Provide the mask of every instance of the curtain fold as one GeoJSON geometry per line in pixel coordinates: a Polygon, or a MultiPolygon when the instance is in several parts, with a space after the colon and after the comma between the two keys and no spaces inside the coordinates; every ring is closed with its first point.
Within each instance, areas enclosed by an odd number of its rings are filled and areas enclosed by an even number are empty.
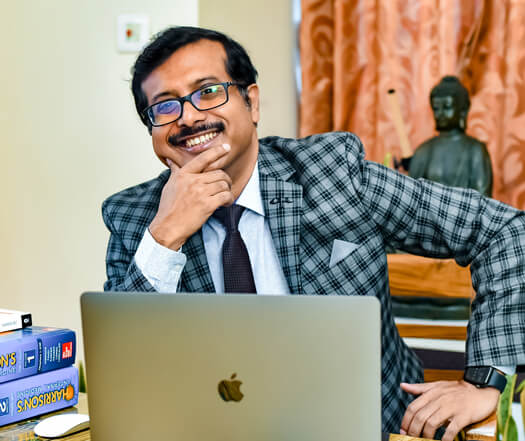
{"type": "Polygon", "coordinates": [[[363,141],[368,159],[381,162],[388,152],[401,158],[399,141],[388,106],[387,90],[396,90],[412,151],[425,140],[435,135],[434,122],[429,102],[430,89],[445,75],[457,75],[470,92],[471,104],[466,132],[486,143],[492,160],[494,172],[494,197],[519,208],[525,209],[525,49],[525,0],[302,0],[302,19],[299,38],[301,55],[302,83],[300,114],[300,136],[335,130],[347,130],[357,133],[363,141]]]}

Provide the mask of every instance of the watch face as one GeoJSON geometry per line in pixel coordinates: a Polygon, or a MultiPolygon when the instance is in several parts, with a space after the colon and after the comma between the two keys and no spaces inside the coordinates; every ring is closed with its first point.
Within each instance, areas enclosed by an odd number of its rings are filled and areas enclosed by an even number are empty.
{"type": "Polygon", "coordinates": [[[491,368],[489,367],[479,367],[475,368],[468,368],[468,376],[467,380],[475,384],[487,384],[490,376],[491,368]]]}

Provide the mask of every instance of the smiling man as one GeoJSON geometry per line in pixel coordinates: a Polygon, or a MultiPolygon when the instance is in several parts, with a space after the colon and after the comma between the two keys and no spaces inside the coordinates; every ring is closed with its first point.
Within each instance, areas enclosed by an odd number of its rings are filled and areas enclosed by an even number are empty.
{"type": "Polygon", "coordinates": [[[219,206],[232,204],[244,188],[253,172],[258,153],[258,141],[255,126],[258,120],[258,89],[255,83],[255,70],[246,77],[233,82],[226,70],[226,53],[221,43],[204,38],[179,49],[145,78],[141,86],[150,106],[144,112],[153,126],[152,135],[154,149],[159,159],[169,165],[176,177],[176,186],[167,186],[159,212],[150,225],[149,230],[157,242],[177,250],[209,217],[219,206]],[[183,220],[194,219],[182,232],[172,226],[186,224],[183,220]],[[179,200],[183,205],[178,205],[177,195],[184,196],[179,200]]]}
{"type": "Polygon", "coordinates": [[[439,426],[449,424],[444,439],[450,441],[461,428],[490,414],[495,408],[505,378],[490,366],[512,366],[525,363],[525,325],[523,321],[525,278],[525,219],[523,213],[472,191],[446,187],[423,180],[413,180],[365,159],[362,146],[357,136],[349,133],[329,133],[302,139],[258,138],[259,93],[256,81],[257,73],[244,49],[225,35],[205,29],[180,27],[165,30],[139,55],[133,70],[132,90],[138,112],[151,134],[155,154],[169,168],[156,178],[109,197],[103,204],[103,218],[111,233],[106,259],[108,279],[103,287],[108,291],[204,292],[248,292],[264,294],[373,295],[381,302],[383,431],[432,437],[439,426]],[[467,381],[422,384],[421,364],[399,336],[392,317],[385,250],[385,246],[434,257],[454,257],[460,265],[470,265],[477,295],[473,303],[467,346],[467,381]],[[488,382],[478,381],[472,366],[488,372],[488,382]]]}

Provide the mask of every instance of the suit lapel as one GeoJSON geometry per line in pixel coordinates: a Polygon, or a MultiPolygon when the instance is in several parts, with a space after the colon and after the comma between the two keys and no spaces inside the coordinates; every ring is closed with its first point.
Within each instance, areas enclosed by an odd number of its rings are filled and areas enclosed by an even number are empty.
{"type": "Polygon", "coordinates": [[[277,254],[291,293],[296,294],[302,293],[301,277],[300,244],[300,239],[302,208],[302,186],[286,180],[292,175],[295,171],[285,159],[276,152],[261,150],[259,158],[260,184],[261,195],[277,254]]]}
{"type": "Polygon", "coordinates": [[[202,229],[193,234],[190,238],[182,247],[182,252],[187,256],[187,261],[181,276],[181,284],[183,292],[208,293],[215,293],[215,288],[209,268],[202,238],[202,229]]]}
{"type": "MultiPolygon", "coordinates": [[[[265,211],[278,257],[291,293],[296,294],[302,293],[301,274],[301,261],[300,238],[303,196],[302,186],[288,180],[296,171],[286,158],[279,152],[261,143],[259,155],[260,189],[265,211]]],[[[187,257],[187,262],[181,277],[182,291],[187,292],[214,293],[215,289],[209,268],[202,238],[202,230],[198,230],[186,243],[182,248],[187,257]]]]}

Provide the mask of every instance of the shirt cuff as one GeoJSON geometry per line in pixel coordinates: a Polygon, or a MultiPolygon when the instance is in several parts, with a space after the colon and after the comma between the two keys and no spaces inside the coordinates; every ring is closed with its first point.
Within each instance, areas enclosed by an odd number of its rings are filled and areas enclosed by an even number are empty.
{"type": "Polygon", "coordinates": [[[492,367],[502,372],[506,375],[514,375],[516,372],[516,366],[494,366],[492,367]]]}
{"type": "Polygon", "coordinates": [[[186,257],[184,253],[172,250],[161,245],[155,241],[148,229],[146,230],[135,255],[135,263],[144,276],[157,292],[162,293],[175,293],[183,270],[186,263],[186,257]]]}

